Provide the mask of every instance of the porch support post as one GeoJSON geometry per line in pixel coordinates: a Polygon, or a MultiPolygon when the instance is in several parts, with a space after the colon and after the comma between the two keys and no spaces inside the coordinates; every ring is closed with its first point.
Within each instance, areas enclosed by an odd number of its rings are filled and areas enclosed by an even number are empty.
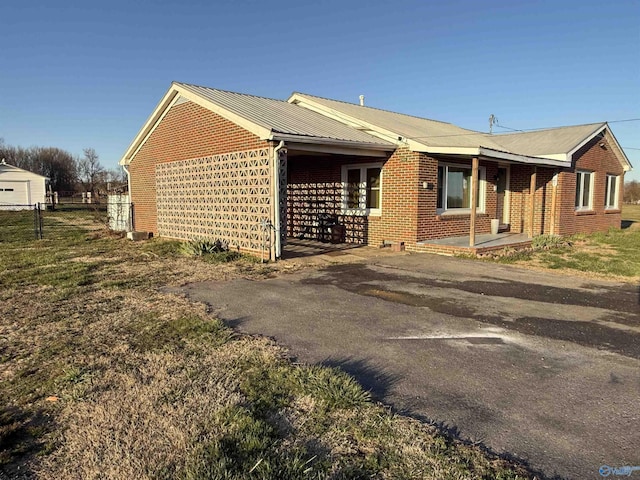
{"type": "Polygon", "coordinates": [[[550,231],[549,229],[551,235],[555,235],[555,230],[557,207],[557,190],[558,176],[558,172],[554,172],[552,180],[552,192],[551,215],[551,220],[550,231]]]}
{"type": "Polygon", "coordinates": [[[477,206],[478,184],[478,169],[479,161],[477,157],[472,158],[472,168],[471,191],[471,201],[470,224],[470,240],[469,244],[472,248],[475,244],[475,230],[476,212],[477,206]]]}
{"type": "Polygon", "coordinates": [[[533,166],[533,171],[531,175],[530,185],[529,208],[529,219],[530,233],[530,237],[533,238],[534,234],[535,207],[536,181],[537,183],[537,166],[533,166]]]}

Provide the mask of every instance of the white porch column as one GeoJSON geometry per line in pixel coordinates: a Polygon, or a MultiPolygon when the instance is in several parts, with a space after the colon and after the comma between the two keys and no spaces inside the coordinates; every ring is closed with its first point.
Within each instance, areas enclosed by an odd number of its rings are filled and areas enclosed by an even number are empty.
{"type": "Polygon", "coordinates": [[[477,206],[478,184],[478,175],[479,161],[477,157],[472,158],[472,169],[471,192],[471,202],[470,225],[470,240],[469,244],[472,248],[475,244],[475,230],[476,212],[477,206]]]}
{"type": "Polygon", "coordinates": [[[529,215],[530,237],[533,238],[534,234],[535,208],[535,198],[537,179],[537,166],[533,166],[533,171],[531,175],[530,185],[529,208],[529,215]]]}

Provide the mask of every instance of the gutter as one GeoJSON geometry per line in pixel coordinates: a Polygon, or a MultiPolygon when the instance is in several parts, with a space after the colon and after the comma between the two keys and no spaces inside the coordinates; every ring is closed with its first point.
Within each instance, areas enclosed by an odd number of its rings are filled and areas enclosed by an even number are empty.
{"type": "Polygon", "coordinates": [[[282,244],[280,230],[281,230],[280,217],[280,158],[279,156],[281,151],[286,154],[287,151],[285,146],[285,142],[281,140],[278,146],[274,148],[273,174],[274,184],[274,232],[275,238],[274,247],[275,245],[274,259],[277,259],[281,257],[282,244]]]}
{"type": "Polygon", "coordinates": [[[358,148],[363,148],[375,150],[390,151],[396,150],[397,146],[389,142],[387,144],[351,141],[320,137],[315,137],[287,134],[273,133],[265,140],[284,141],[290,141],[298,143],[304,143],[336,146],[358,148]]]}

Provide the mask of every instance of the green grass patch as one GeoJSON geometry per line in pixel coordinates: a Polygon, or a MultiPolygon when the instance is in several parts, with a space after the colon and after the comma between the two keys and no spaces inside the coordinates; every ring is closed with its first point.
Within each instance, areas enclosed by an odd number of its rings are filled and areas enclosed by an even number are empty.
{"type": "Polygon", "coordinates": [[[624,205],[622,211],[622,229],[613,228],[607,231],[590,234],[579,234],[567,237],[544,235],[536,237],[532,240],[532,249],[519,251],[508,249],[481,257],[481,260],[506,264],[533,265],[559,271],[575,271],[611,277],[624,277],[634,280],[640,277],[640,221],[640,205],[624,205]]]}
{"type": "Polygon", "coordinates": [[[128,330],[129,343],[133,350],[139,352],[170,351],[182,351],[187,350],[193,353],[198,353],[202,349],[215,347],[224,344],[231,336],[230,332],[218,319],[206,319],[193,315],[180,317],[176,319],[167,319],[154,312],[150,312],[131,324],[128,330]]]}

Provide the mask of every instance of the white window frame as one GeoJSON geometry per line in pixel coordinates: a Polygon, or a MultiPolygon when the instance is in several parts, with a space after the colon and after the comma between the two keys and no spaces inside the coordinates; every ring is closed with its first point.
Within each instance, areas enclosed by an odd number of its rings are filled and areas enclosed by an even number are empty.
{"type": "Polygon", "coordinates": [[[605,195],[605,210],[615,210],[619,208],[618,200],[619,196],[620,179],[620,175],[606,174],[605,195]],[[611,191],[611,187],[612,183],[615,184],[615,189],[614,194],[612,199],[611,191]]]}
{"type": "MultiPolygon", "coordinates": [[[[436,213],[442,215],[471,214],[471,208],[447,208],[447,185],[448,171],[449,167],[471,169],[471,165],[465,164],[438,162],[438,168],[443,167],[445,170],[445,174],[443,178],[443,203],[442,201],[443,207],[441,208],[436,207],[436,213]]],[[[478,204],[476,207],[476,213],[485,214],[486,204],[486,170],[484,166],[478,166],[478,187],[479,191],[478,198],[478,204]]],[[[436,188],[436,195],[438,195],[438,188],[436,188]]],[[[436,206],[438,202],[436,197],[436,206]]]]}
{"type": "Polygon", "coordinates": [[[579,200],[579,204],[574,206],[576,211],[592,211],[593,209],[594,188],[595,182],[595,172],[586,170],[576,170],[576,196],[579,200]],[[585,181],[585,175],[589,175],[589,195],[588,204],[584,206],[583,202],[585,181]]]}
{"type": "Polygon", "coordinates": [[[343,165],[341,174],[342,184],[342,215],[376,216],[380,216],[382,212],[383,178],[383,163],[368,163],[362,164],[343,165]],[[366,170],[371,168],[380,168],[380,174],[379,202],[380,208],[366,208],[367,180],[366,170]],[[359,183],[360,199],[358,208],[348,208],[348,170],[360,170],[360,176],[361,182],[359,183]]]}

